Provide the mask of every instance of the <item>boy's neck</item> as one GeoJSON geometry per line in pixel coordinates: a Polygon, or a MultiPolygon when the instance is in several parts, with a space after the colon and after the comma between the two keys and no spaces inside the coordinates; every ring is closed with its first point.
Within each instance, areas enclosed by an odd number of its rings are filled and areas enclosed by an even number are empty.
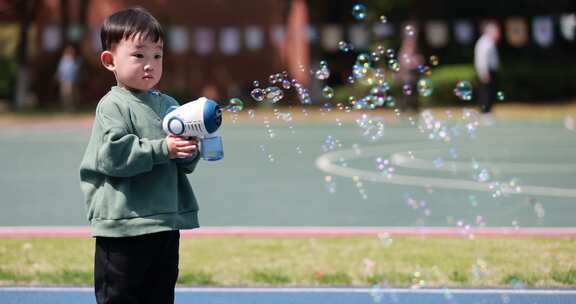
{"type": "Polygon", "coordinates": [[[117,82],[117,87],[118,87],[125,90],[135,94],[144,93],[148,91],[148,90],[145,91],[128,87],[122,84],[118,83],[117,82]]]}

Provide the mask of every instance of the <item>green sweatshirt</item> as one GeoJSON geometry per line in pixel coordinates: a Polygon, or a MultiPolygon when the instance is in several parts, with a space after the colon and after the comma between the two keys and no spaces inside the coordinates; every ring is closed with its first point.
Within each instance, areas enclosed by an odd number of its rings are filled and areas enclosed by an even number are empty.
{"type": "Polygon", "coordinates": [[[115,86],[100,100],[97,107],[91,136],[80,167],[81,187],[85,195],[88,213],[87,217],[91,225],[93,236],[120,237],[133,236],[171,230],[198,228],[198,207],[194,194],[186,175],[194,170],[199,158],[199,153],[194,157],[182,162],[169,159],[167,145],[164,139],[166,135],[161,126],[163,115],[170,106],[178,104],[172,97],[156,92],[135,93],[115,86]]]}

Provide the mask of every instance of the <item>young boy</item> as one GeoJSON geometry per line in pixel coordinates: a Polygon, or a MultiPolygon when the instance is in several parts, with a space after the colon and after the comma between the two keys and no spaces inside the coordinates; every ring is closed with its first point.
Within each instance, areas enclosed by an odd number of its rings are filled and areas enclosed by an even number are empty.
{"type": "Polygon", "coordinates": [[[199,158],[196,141],[165,135],[161,125],[163,115],[169,107],[178,103],[170,97],[153,90],[162,75],[162,51],[164,36],[160,25],[154,17],[142,8],[130,8],[111,15],[104,22],[101,33],[103,51],[100,56],[103,66],[114,74],[117,83],[100,101],[97,107],[91,136],[80,167],[81,187],[85,194],[92,234],[96,239],[94,274],[96,299],[98,303],[173,303],[175,286],[178,274],[179,229],[190,229],[198,227],[197,202],[186,175],[194,170],[199,158]],[[186,161],[173,161],[177,158],[186,158],[186,161]]]}

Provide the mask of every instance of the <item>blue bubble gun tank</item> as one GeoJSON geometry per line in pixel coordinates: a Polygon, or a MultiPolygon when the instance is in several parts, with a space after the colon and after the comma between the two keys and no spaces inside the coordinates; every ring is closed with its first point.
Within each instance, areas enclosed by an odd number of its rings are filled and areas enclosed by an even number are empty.
{"type": "Polygon", "coordinates": [[[174,136],[187,137],[194,137],[199,138],[201,158],[208,161],[216,161],[223,158],[223,150],[222,139],[216,133],[222,122],[222,111],[215,101],[202,97],[198,99],[178,107],[174,106],[169,108],[163,120],[162,125],[165,132],[174,136]]]}

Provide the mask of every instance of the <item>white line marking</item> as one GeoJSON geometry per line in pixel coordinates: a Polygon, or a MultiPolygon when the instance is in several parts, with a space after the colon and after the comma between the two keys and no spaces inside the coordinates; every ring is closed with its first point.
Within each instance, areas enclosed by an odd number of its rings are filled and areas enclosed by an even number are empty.
{"type": "MultiPolygon", "coordinates": [[[[328,287],[324,288],[286,288],[282,287],[260,288],[220,287],[176,287],[176,293],[248,293],[300,293],[304,292],[309,293],[370,293],[375,291],[370,288],[332,288],[328,287]]],[[[441,289],[421,289],[399,288],[381,288],[376,292],[382,293],[421,294],[442,294],[449,292],[454,295],[459,294],[514,294],[537,295],[542,294],[551,295],[558,295],[562,294],[569,295],[576,295],[576,290],[558,289],[441,289]]],[[[93,288],[89,287],[0,287],[0,292],[88,292],[93,292],[93,288]]]]}
{"type": "MultiPolygon", "coordinates": [[[[547,164],[523,163],[486,162],[480,162],[482,166],[496,172],[516,173],[525,174],[553,173],[576,174],[576,166],[569,164],[561,164],[557,163],[547,164]]],[[[470,162],[452,161],[444,161],[443,166],[439,167],[435,166],[433,162],[428,160],[416,158],[411,156],[406,152],[405,152],[391,154],[390,161],[395,165],[407,168],[425,170],[452,172],[470,172],[474,170],[470,162]]]]}
{"type": "MultiPolygon", "coordinates": [[[[385,146],[374,146],[357,149],[344,150],[331,152],[324,154],[317,158],[316,163],[317,168],[327,173],[340,176],[352,178],[356,176],[361,179],[368,181],[400,185],[441,188],[490,192],[494,191],[488,183],[483,183],[458,179],[428,177],[412,176],[395,174],[389,177],[374,172],[335,165],[334,161],[345,161],[358,158],[381,155],[391,148],[392,145],[385,146]]],[[[576,189],[535,186],[529,185],[521,185],[522,192],[518,192],[513,189],[502,188],[502,193],[509,194],[532,195],[576,198],[576,189]]],[[[412,144],[409,146],[416,146],[412,144]]]]}

